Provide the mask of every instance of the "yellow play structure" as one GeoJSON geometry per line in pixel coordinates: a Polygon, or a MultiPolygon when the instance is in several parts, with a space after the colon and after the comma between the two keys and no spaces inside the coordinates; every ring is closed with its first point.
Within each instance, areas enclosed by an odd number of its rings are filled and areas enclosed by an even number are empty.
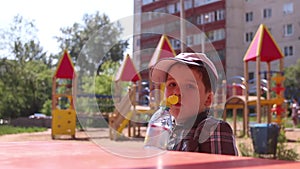
{"type": "Polygon", "coordinates": [[[225,121],[226,117],[226,109],[233,109],[233,130],[236,135],[236,119],[237,109],[243,109],[243,134],[249,134],[249,106],[255,106],[256,110],[257,123],[261,123],[261,108],[267,106],[267,123],[275,122],[281,125],[281,120],[283,116],[283,112],[286,110],[283,107],[284,100],[283,93],[284,88],[282,86],[284,80],[283,73],[283,55],[277,45],[272,36],[265,25],[261,24],[252,41],[243,59],[244,63],[244,90],[243,95],[233,95],[228,98],[225,105],[225,110],[223,118],[225,121]],[[248,91],[249,89],[248,64],[251,60],[256,62],[256,96],[249,96],[248,91]],[[267,62],[267,87],[266,98],[261,96],[261,71],[260,66],[261,62],[267,62]],[[279,60],[279,71],[271,71],[271,66],[270,62],[274,61],[279,60]],[[275,97],[271,98],[271,90],[275,92],[275,97]],[[276,113],[276,119],[272,119],[272,114],[276,113]],[[271,88],[271,84],[273,81],[275,87],[271,88]],[[271,74],[275,74],[273,73],[277,74],[271,78],[271,74]]]}
{"type": "Polygon", "coordinates": [[[74,102],[75,90],[73,86],[75,86],[76,79],[76,75],[74,71],[74,67],[70,57],[67,51],[65,50],[60,60],[57,68],[53,77],[52,86],[52,129],[51,133],[52,139],[54,139],[61,135],[68,135],[75,139],[76,117],[76,112],[74,108],[74,102]]]}
{"type": "MultiPolygon", "coordinates": [[[[115,108],[114,112],[110,114],[109,119],[110,133],[110,139],[115,140],[119,138],[122,133],[124,128],[128,127],[128,136],[138,137],[141,136],[140,129],[142,124],[140,118],[142,116],[146,115],[151,116],[159,106],[159,104],[163,96],[162,95],[163,91],[162,90],[164,87],[160,85],[153,85],[149,80],[149,86],[151,91],[155,91],[152,94],[151,92],[149,98],[154,98],[154,102],[150,102],[150,106],[142,106],[137,104],[136,92],[140,85],[141,77],[137,71],[129,55],[127,55],[124,60],[116,76],[115,81],[117,86],[120,81],[130,82],[134,83],[128,87],[128,90],[124,97],[122,97],[118,103],[115,103],[115,108]],[[133,128],[133,135],[131,132],[131,128],[133,128]]],[[[176,54],[170,43],[169,39],[166,35],[162,35],[150,61],[148,66],[149,70],[158,60],[167,57],[174,57],[176,54]]]]}
{"type": "Polygon", "coordinates": [[[116,140],[120,138],[124,129],[128,126],[128,137],[136,137],[140,136],[140,124],[137,118],[140,113],[147,113],[150,107],[146,106],[141,106],[137,105],[136,100],[136,96],[137,84],[141,79],[141,78],[134,65],[129,55],[126,55],[122,64],[117,74],[116,73],[115,81],[116,93],[122,97],[119,100],[115,98],[114,102],[115,104],[115,110],[109,116],[109,135],[111,140],[116,140]],[[128,89],[124,96],[122,96],[122,90],[118,83],[122,81],[123,82],[130,82],[134,83],[130,86],[128,86],[128,89]],[[130,132],[133,127],[133,134],[130,132]]]}
{"type": "MultiPolygon", "coordinates": [[[[115,109],[113,113],[109,114],[109,136],[111,140],[115,140],[119,139],[122,133],[124,128],[128,126],[128,135],[130,138],[131,134],[131,124],[130,120],[132,119],[133,115],[133,114],[136,110],[136,103],[134,99],[135,99],[135,85],[133,85],[133,86],[129,88],[126,94],[121,100],[119,103],[115,103],[115,109]]],[[[135,131],[135,126],[134,129],[135,131]]]]}

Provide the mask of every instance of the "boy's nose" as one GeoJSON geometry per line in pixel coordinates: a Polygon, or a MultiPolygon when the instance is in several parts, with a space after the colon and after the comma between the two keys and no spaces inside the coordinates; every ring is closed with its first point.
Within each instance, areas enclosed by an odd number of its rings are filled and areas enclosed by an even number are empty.
{"type": "Polygon", "coordinates": [[[177,87],[173,90],[173,94],[177,96],[181,95],[180,94],[180,88],[177,84],[177,87]]]}

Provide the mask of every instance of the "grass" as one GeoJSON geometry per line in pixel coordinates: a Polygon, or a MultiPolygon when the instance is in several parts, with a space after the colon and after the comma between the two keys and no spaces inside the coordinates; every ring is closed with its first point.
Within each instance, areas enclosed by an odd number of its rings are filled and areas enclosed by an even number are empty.
{"type": "MultiPolygon", "coordinates": [[[[282,124],[284,128],[293,128],[292,120],[291,117],[283,117],[282,120],[282,124]]],[[[249,124],[252,123],[257,123],[257,117],[255,116],[250,116],[248,120],[249,120],[249,124]]],[[[232,123],[233,123],[233,119],[232,114],[228,114],[226,120],[227,122],[232,123]]],[[[236,118],[237,118],[236,121],[238,122],[242,122],[243,120],[242,114],[240,113],[239,113],[236,118]]],[[[261,122],[263,123],[267,123],[267,117],[263,116],[262,115],[261,122]]],[[[297,126],[296,127],[296,128],[300,128],[300,121],[299,121],[297,126]]],[[[271,119],[274,120],[274,119],[275,118],[271,119]]]]}
{"type": "Polygon", "coordinates": [[[0,136],[3,135],[10,134],[27,133],[40,132],[48,130],[46,129],[48,128],[38,127],[16,127],[8,125],[0,125],[0,136]]]}

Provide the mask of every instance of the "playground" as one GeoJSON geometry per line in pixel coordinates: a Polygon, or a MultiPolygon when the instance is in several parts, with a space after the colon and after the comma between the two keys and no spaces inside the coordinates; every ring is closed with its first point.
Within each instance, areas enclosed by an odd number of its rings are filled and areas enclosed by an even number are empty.
{"type": "MultiPolygon", "coordinates": [[[[233,120],[231,123],[233,127],[234,133],[237,137],[255,135],[250,133],[250,129],[251,125],[264,123],[269,124],[277,124],[280,128],[282,125],[282,119],[287,119],[286,113],[287,109],[287,105],[285,105],[283,93],[284,89],[283,84],[284,79],[283,70],[283,56],[275,41],[265,25],[262,24],[257,31],[244,57],[244,77],[240,77],[240,83],[221,82],[227,87],[220,87],[217,92],[212,110],[217,112],[214,115],[220,110],[223,111],[225,102],[225,110],[222,117],[226,122],[229,110],[233,120]],[[255,62],[256,66],[255,79],[249,79],[248,74],[248,66],[249,62],[255,62]],[[267,65],[267,71],[263,72],[259,69],[264,61],[267,65]],[[271,67],[272,61],[278,61],[277,68],[271,67]],[[238,112],[241,112],[242,120],[237,120],[238,112]],[[255,121],[250,122],[250,115],[256,117],[255,121]],[[250,88],[250,81],[254,82],[254,90],[250,88]],[[264,73],[266,80],[261,78],[261,73],[264,73]],[[229,89],[229,86],[231,90],[226,93],[225,89],[229,89]],[[266,82],[261,85],[261,81],[266,82]],[[237,131],[240,131],[238,135],[237,131]]],[[[108,123],[109,129],[109,139],[116,141],[121,140],[125,137],[134,138],[139,138],[144,136],[141,128],[146,126],[147,120],[157,109],[160,103],[163,99],[163,86],[149,82],[149,97],[146,105],[140,105],[140,100],[145,98],[140,98],[141,84],[141,77],[128,53],[124,59],[114,79],[114,89],[115,93],[112,97],[114,104],[113,112],[105,114],[101,112],[100,116],[104,117],[108,123]],[[124,92],[124,82],[131,85],[126,87],[128,90],[124,92]]],[[[75,130],[76,116],[75,107],[76,99],[78,99],[78,103],[91,102],[90,98],[99,97],[78,93],[76,89],[77,81],[77,75],[74,70],[73,64],[66,50],[59,63],[53,78],[52,109],[53,120],[52,121],[52,139],[64,135],[69,135],[75,140],[75,130]],[[67,100],[68,104],[67,107],[59,105],[60,100],[67,100]],[[60,90],[63,87],[67,87],[64,91],[60,90]],[[63,79],[68,83],[62,83],[63,79]]],[[[149,62],[148,68],[150,69],[158,60],[167,57],[174,57],[176,54],[171,45],[167,36],[162,35],[160,40],[149,62]]],[[[83,116],[89,116],[95,112],[82,112],[77,109],[77,117],[85,129],[89,136],[96,136],[93,131],[89,133],[89,129],[98,128],[94,125],[87,125],[89,120],[83,118],[83,116]]],[[[99,112],[89,117],[90,119],[99,115],[99,112]]],[[[100,120],[97,124],[106,122],[100,120]]]]}
{"type": "MultiPolygon", "coordinates": [[[[6,150],[0,155],[1,166],[12,169],[23,168],[124,168],[246,168],[299,168],[300,163],[280,160],[245,157],[241,155],[243,150],[239,147],[240,156],[229,156],[199,153],[180,152],[151,149],[143,149],[143,143],[147,125],[146,116],[150,117],[157,109],[163,98],[162,86],[149,82],[149,100],[143,105],[139,105],[140,95],[136,93],[141,90],[141,77],[129,55],[126,55],[114,80],[115,97],[101,97],[94,95],[80,93],[76,88],[78,78],[68,52],[65,50],[53,77],[52,98],[52,128],[45,132],[30,134],[20,134],[0,136],[1,147],[6,150]],[[98,98],[114,101],[114,107],[112,112],[96,112],[89,108],[90,112],[75,108],[76,103],[88,103],[98,98]],[[78,119],[83,130],[79,130],[76,126],[78,119]],[[130,86],[123,87],[122,82],[129,82],[130,86]]],[[[236,145],[243,144],[247,147],[253,148],[253,134],[250,125],[259,124],[275,124],[284,131],[287,139],[287,148],[292,149],[300,155],[300,129],[294,128],[283,128],[283,119],[287,119],[283,93],[284,89],[282,85],[284,80],[283,69],[283,57],[276,43],[265,26],[261,25],[244,57],[245,74],[240,84],[225,82],[221,85],[231,86],[230,94],[217,90],[216,99],[211,110],[216,111],[222,110],[225,102],[225,110],[222,118],[230,123],[236,136],[236,145]],[[256,62],[256,91],[250,96],[249,91],[248,62],[256,62]],[[266,62],[268,68],[267,73],[266,86],[261,85],[261,75],[260,66],[261,62],[266,62]],[[274,70],[269,63],[279,59],[279,67],[274,70]],[[254,117],[256,121],[250,121],[250,114],[254,117]],[[266,93],[262,93],[262,88],[266,88],[266,93]],[[267,47],[273,52],[266,51],[267,47]]],[[[167,37],[163,34],[148,65],[149,69],[160,59],[164,57],[174,57],[175,53],[167,37]]],[[[269,140],[277,139],[278,129],[272,137],[262,141],[269,145],[269,140]]],[[[265,154],[275,154],[274,152],[268,152],[265,154]]]]}
{"type": "MultiPolygon", "coordinates": [[[[244,65],[244,77],[239,77],[239,81],[235,81],[230,78],[222,81],[222,86],[218,88],[212,108],[214,115],[218,115],[219,110],[223,112],[222,118],[226,122],[229,111],[233,120],[232,125],[235,135],[240,136],[251,136],[250,129],[251,125],[264,123],[268,125],[271,124],[277,124],[279,127],[283,127],[283,123],[288,120],[287,111],[288,106],[283,95],[284,90],[283,83],[285,79],[283,69],[283,55],[268,29],[265,25],[261,24],[256,33],[243,59],[244,65]],[[255,79],[249,79],[248,70],[249,61],[256,63],[255,79]],[[261,64],[266,63],[267,71],[261,71],[261,64]],[[272,66],[271,62],[276,62],[277,67],[272,66]],[[237,121],[238,112],[242,118],[237,121]],[[256,120],[249,121],[250,117],[255,117],[256,120]],[[261,75],[265,75],[264,79],[261,75]],[[240,131],[239,135],[236,131],[240,131]],[[223,113],[224,106],[225,110],[223,113]]],[[[112,126],[112,131],[110,131],[111,138],[115,140],[118,134],[122,134],[122,130],[128,125],[129,131],[128,135],[131,137],[130,122],[132,122],[135,137],[135,127],[140,124],[130,119],[140,115],[147,114],[151,115],[158,107],[163,98],[162,86],[150,83],[150,97],[155,101],[150,100],[149,106],[141,106],[136,103],[137,98],[135,94],[139,89],[140,76],[129,56],[127,55],[117,74],[116,83],[123,81],[131,81],[133,85],[129,89],[127,94],[119,103],[110,118],[110,126],[112,126]]],[[[176,55],[167,37],[163,35],[160,40],[148,66],[149,70],[159,59],[166,57],[173,57],[176,55]]],[[[140,135],[139,128],[137,135],[140,135]]]]}

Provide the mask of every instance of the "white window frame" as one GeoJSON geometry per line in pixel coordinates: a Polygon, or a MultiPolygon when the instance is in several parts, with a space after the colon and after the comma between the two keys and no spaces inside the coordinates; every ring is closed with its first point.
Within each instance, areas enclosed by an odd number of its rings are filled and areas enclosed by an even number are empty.
{"type": "Polygon", "coordinates": [[[285,46],[283,52],[284,50],[284,55],[285,57],[289,56],[293,56],[294,54],[294,47],[292,46],[285,46]]]}
{"type": "Polygon", "coordinates": [[[245,35],[245,42],[247,42],[247,43],[252,41],[254,37],[254,36],[253,32],[246,32],[245,35]]]}
{"type": "Polygon", "coordinates": [[[284,36],[292,36],[294,33],[294,29],[293,24],[285,24],[284,27],[284,36]]]}
{"type": "Polygon", "coordinates": [[[263,18],[266,19],[267,18],[271,18],[272,16],[272,9],[270,8],[264,8],[263,11],[263,18]]]}
{"type": "Polygon", "coordinates": [[[224,9],[219,10],[215,11],[216,15],[215,13],[216,17],[216,21],[223,20],[225,19],[225,13],[224,9]]]}
{"type": "Polygon", "coordinates": [[[225,39],[225,30],[223,29],[217,29],[219,30],[215,30],[215,39],[213,40],[217,41],[225,39]]]}
{"type": "Polygon", "coordinates": [[[253,20],[253,13],[251,10],[250,12],[246,12],[245,15],[245,21],[248,22],[252,22],[253,20]]]}
{"type": "Polygon", "coordinates": [[[294,7],[293,2],[289,2],[291,3],[285,3],[283,6],[283,13],[286,14],[290,14],[294,12],[294,7]]]}

